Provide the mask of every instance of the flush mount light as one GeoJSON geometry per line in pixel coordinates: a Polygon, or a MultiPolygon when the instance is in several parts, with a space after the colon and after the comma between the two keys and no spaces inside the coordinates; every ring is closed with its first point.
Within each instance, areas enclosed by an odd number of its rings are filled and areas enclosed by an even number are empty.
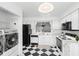
{"type": "Polygon", "coordinates": [[[42,3],[39,7],[38,9],[40,11],[38,12],[47,13],[51,12],[54,8],[54,6],[50,3],[42,3]]]}

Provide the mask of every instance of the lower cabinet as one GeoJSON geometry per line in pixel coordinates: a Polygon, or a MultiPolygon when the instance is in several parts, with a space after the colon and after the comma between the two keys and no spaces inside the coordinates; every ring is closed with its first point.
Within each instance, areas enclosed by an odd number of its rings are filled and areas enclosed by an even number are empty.
{"type": "Polygon", "coordinates": [[[65,41],[67,42],[63,42],[62,49],[62,55],[65,56],[79,56],[79,43],[70,41],[65,41]]]}
{"type": "Polygon", "coordinates": [[[62,44],[62,56],[70,56],[70,47],[69,44],[70,46],[70,41],[63,41],[62,44]]]}
{"type": "Polygon", "coordinates": [[[53,42],[52,38],[52,35],[39,35],[39,45],[52,45],[52,40],[53,42]]]}
{"type": "Polygon", "coordinates": [[[56,42],[56,43],[58,47],[62,53],[61,52],[62,56],[79,56],[79,42],[78,42],[74,40],[64,40],[60,38],[57,37],[56,42]]]}
{"type": "Polygon", "coordinates": [[[70,46],[70,56],[79,56],[79,44],[77,43],[72,43],[70,46]]]}

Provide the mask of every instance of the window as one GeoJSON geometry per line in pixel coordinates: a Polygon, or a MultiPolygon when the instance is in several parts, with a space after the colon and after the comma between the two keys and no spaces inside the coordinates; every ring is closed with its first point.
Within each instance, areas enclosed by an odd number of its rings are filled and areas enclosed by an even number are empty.
{"type": "Polygon", "coordinates": [[[36,27],[36,32],[51,32],[51,27],[50,22],[37,22],[36,27]]]}

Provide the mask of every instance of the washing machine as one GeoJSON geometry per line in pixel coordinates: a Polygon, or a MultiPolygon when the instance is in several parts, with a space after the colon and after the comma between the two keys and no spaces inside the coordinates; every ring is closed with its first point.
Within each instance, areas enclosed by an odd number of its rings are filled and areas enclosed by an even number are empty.
{"type": "Polygon", "coordinates": [[[5,51],[6,51],[12,48],[18,44],[18,33],[14,32],[9,33],[5,34],[5,51]]]}

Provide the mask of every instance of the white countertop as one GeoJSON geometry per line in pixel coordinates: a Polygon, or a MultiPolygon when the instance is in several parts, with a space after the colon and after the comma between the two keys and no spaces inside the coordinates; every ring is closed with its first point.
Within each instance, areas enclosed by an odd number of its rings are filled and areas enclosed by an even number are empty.
{"type": "Polygon", "coordinates": [[[79,41],[77,42],[75,38],[71,38],[71,40],[68,40],[69,37],[67,35],[65,39],[62,39],[62,38],[58,36],[56,37],[63,41],[69,41],[73,43],[79,43],[79,41]]]}

